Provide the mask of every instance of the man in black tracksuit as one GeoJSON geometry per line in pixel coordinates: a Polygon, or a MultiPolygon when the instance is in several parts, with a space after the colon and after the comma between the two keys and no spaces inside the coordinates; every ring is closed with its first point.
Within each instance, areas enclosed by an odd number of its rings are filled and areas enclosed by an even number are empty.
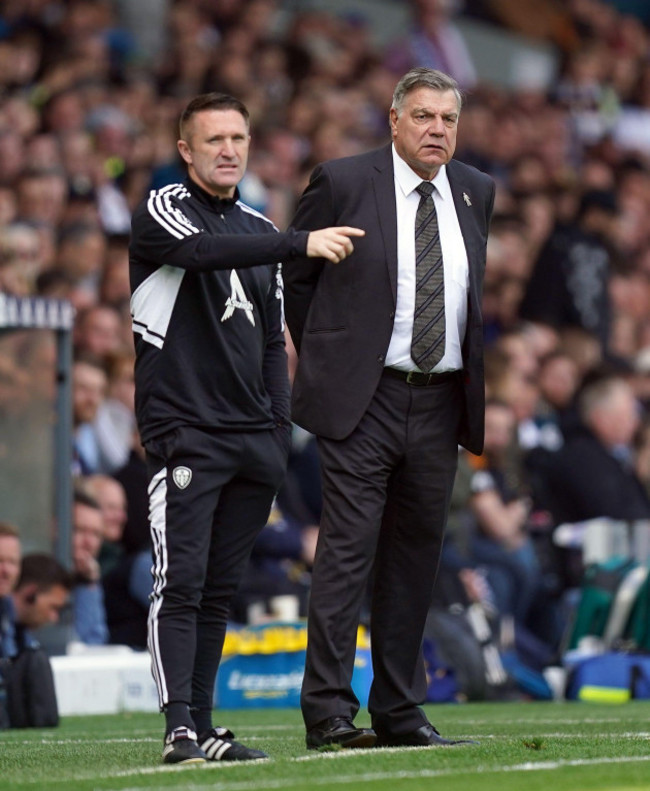
{"type": "Polygon", "coordinates": [[[338,263],[352,251],[351,237],[363,234],[357,228],[328,228],[312,232],[278,232],[270,221],[240,201],[237,186],[245,171],[250,140],[248,111],[240,101],[220,93],[197,96],[182,113],[178,148],[189,169],[186,181],[152,191],[134,212],[130,250],[131,304],[136,351],[136,417],[147,456],[154,578],[148,624],[148,643],[166,729],[163,759],[166,763],[257,759],[266,755],[236,742],[228,729],[212,727],[213,691],[227,623],[230,602],[284,475],[290,441],[289,390],[283,328],[283,289],[280,263],[305,254],[338,263]]]}

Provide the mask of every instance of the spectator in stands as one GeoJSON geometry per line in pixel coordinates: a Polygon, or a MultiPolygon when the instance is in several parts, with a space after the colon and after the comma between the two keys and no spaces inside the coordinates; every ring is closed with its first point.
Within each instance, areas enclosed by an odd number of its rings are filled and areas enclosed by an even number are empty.
{"type": "Polygon", "coordinates": [[[130,303],[130,292],[128,262],[128,235],[113,235],[108,238],[108,243],[100,287],[100,301],[105,304],[111,305],[121,311],[130,303]]]}
{"type": "Polygon", "coordinates": [[[36,280],[43,267],[43,258],[41,253],[39,236],[36,230],[27,223],[15,222],[3,225],[0,235],[0,291],[20,296],[31,296],[35,291],[36,280]]]}
{"type": "Polygon", "coordinates": [[[645,489],[649,498],[650,496],[650,417],[646,415],[644,421],[636,435],[634,444],[635,452],[635,470],[645,489]]]}
{"type": "Polygon", "coordinates": [[[493,592],[496,606],[500,613],[512,615],[519,624],[525,624],[532,605],[540,590],[540,569],[528,531],[528,521],[531,503],[523,488],[520,473],[508,465],[508,453],[516,439],[516,421],[513,409],[505,402],[490,398],[486,403],[485,424],[485,446],[482,463],[478,461],[470,482],[469,508],[475,520],[476,530],[470,544],[471,565],[485,568],[488,582],[493,592]]]}
{"type": "Polygon", "coordinates": [[[149,511],[148,478],[143,448],[137,430],[133,434],[130,455],[125,465],[114,473],[116,480],[122,484],[127,500],[127,518],[121,538],[123,553],[116,564],[103,578],[105,604],[110,643],[124,644],[140,651],[147,648],[147,620],[150,602],[149,597],[152,587],[152,554],[148,515],[149,511]]]}
{"type": "Polygon", "coordinates": [[[502,335],[490,351],[488,356],[489,366],[487,381],[489,395],[508,404],[513,411],[516,419],[517,442],[523,450],[541,446],[557,449],[561,442],[560,432],[554,424],[545,419],[541,410],[539,385],[537,380],[538,368],[537,357],[520,330],[502,335]],[[497,366],[493,363],[498,358],[497,366]]]}
{"type": "MultiPolygon", "coordinates": [[[[546,469],[545,494],[548,500],[544,505],[553,516],[554,524],[579,522],[599,517],[607,517],[624,520],[650,519],[650,499],[634,467],[633,439],[639,426],[639,405],[629,383],[620,377],[605,377],[586,384],[578,396],[578,410],[582,425],[552,458],[546,469]]],[[[579,583],[581,572],[579,552],[567,551],[563,556],[566,586],[574,586],[579,583]]]]}
{"type": "Polygon", "coordinates": [[[250,561],[232,605],[231,614],[233,620],[244,623],[254,620],[263,620],[278,615],[274,603],[277,597],[291,597],[294,601],[294,618],[306,617],[311,568],[313,564],[318,533],[318,525],[302,525],[285,513],[276,502],[272,508],[267,523],[258,537],[252,552],[250,561]]]}
{"type": "Polygon", "coordinates": [[[633,440],[639,425],[639,406],[629,383],[618,377],[606,377],[587,384],[580,393],[578,399],[579,414],[582,422],[582,430],[568,440],[554,459],[551,475],[554,514],[557,523],[564,521],[574,522],[604,516],[620,519],[642,519],[650,517],[650,504],[633,469],[633,440]]]}
{"type": "Polygon", "coordinates": [[[75,351],[95,356],[106,361],[112,355],[119,353],[122,347],[121,316],[117,309],[109,305],[100,303],[91,305],[79,311],[75,320],[73,339],[75,351]]]}
{"type": "MultiPolygon", "coordinates": [[[[20,174],[25,164],[24,139],[18,130],[5,128],[0,133],[0,184],[13,187],[15,180],[20,174]]],[[[14,194],[14,200],[16,199],[15,190],[11,190],[14,194]]]]}
{"type": "Polygon", "coordinates": [[[560,412],[570,406],[580,383],[578,367],[573,359],[564,351],[558,349],[549,353],[541,359],[538,377],[542,396],[547,409],[551,411],[560,412]]]}
{"type": "Polygon", "coordinates": [[[577,367],[580,382],[592,371],[598,369],[601,365],[604,357],[602,348],[598,338],[593,332],[574,326],[569,326],[561,329],[559,346],[573,361],[577,367]]]}
{"type": "Polygon", "coordinates": [[[574,48],[579,40],[569,7],[577,5],[564,3],[560,0],[547,0],[543,3],[519,2],[515,0],[466,0],[465,4],[470,15],[484,19],[512,31],[524,34],[527,38],[540,39],[553,42],[563,50],[574,48]]]}
{"type": "Polygon", "coordinates": [[[13,189],[0,183],[0,223],[4,226],[6,226],[13,222],[16,216],[16,198],[13,189]]]}
{"type": "Polygon", "coordinates": [[[577,362],[564,350],[557,348],[541,358],[537,378],[540,396],[537,406],[535,417],[540,441],[527,448],[523,460],[526,478],[531,489],[536,521],[543,519],[545,529],[552,528],[552,518],[548,511],[549,496],[546,491],[549,465],[553,465],[556,451],[563,445],[565,438],[571,435],[579,425],[579,421],[575,401],[576,395],[581,383],[581,378],[577,362]]]}
{"type": "Polygon", "coordinates": [[[504,352],[510,368],[515,372],[523,377],[534,381],[538,371],[538,360],[536,352],[525,333],[523,323],[519,324],[501,333],[494,343],[495,348],[504,352]]]}
{"type": "Polygon", "coordinates": [[[580,376],[577,364],[564,350],[557,349],[544,356],[540,361],[538,377],[541,398],[538,408],[538,414],[541,419],[558,427],[562,436],[571,431],[575,421],[574,400],[580,384],[580,376]]]}
{"type": "Polygon", "coordinates": [[[135,425],[134,402],[134,357],[131,351],[123,351],[107,357],[107,369],[108,373],[107,398],[100,403],[94,423],[94,427],[97,437],[101,456],[105,461],[105,467],[111,474],[126,464],[130,453],[135,425]]]}
{"type": "Polygon", "coordinates": [[[150,548],[151,544],[149,525],[149,507],[148,484],[144,449],[140,441],[139,433],[136,428],[133,433],[130,453],[125,465],[115,472],[113,477],[122,484],[126,494],[127,504],[127,518],[122,537],[122,544],[127,552],[132,552],[150,548]]]}
{"type": "MultiPolygon", "coordinates": [[[[0,522],[0,657],[12,656],[15,652],[15,613],[11,594],[19,578],[21,563],[21,548],[18,530],[11,524],[4,522],[0,522]]],[[[0,684],[2,679],[0,668],[0,684]]]]}
{"type": "Polygon", "coordinates": [[[98,560],[102,577],[118,562],[124,550],[121,542],[127,517],[126,502],[126,495],[122,484],[109,475],[96,474],[88,477],[83,481],[83,488],[97,503],[101,510],[103,522],[103,535],[98,560]]]}
{"type": "Polygon", "coordinates": [[[322,496],[320,478],[320,464],[316,438],[311,434],[294,425],[292,432],[292,443],[287,473],[283,485],[278,494],[278,502],[281,509],[287,517],[302,525],[317,525],[320,521],[322,506],[322,496]]]}
{"type": "Polygon", "coordinates": [[[31,636],[31,631],[47,625],[58,623],[62,611],[68,604],[72,587],[71,575],[56,559],[46,554],[34,553],[23,556],[20,574],[12,595],[12,599],[16,617],[16,626],[17,640],[20,645],[27,636],[31,636]]]}
{"type": "Polygon", "coordinates": [[[59,226],[57,245],[56,268],[72,279],[75,286],[70,297],[78,309],[92,305],[97,301],[102,267],[106,251],[106,238],[100,226],[85,222],[79,222],[59,226]]]}
{"type": "Polygon", "coordinates": [[[413,20],[411,33],[404,40],[400,41],[390,49],[385,62],[394,73],[403,74],[416,65],[440,70],[453,76],[461,87],[466,89],[474,86],[477,81],[476,71],[471,55],[459,30],[453,21],[455,5],[452,0],[412,0],[413,20]]]}
{"type": "Polygon", "coordinates": [[[558,225],[541,253],[529,280],[520,311],[521,316],[530,320],[546,322],[556,327],[577,326],[596,334],[600,341],[603,349],[607,348],[610,325],[610,306],[608,289],[611,267],[611,239],[618,208],[615,193],[595,189],[582,197],[576,222],[567,227],[558,225]]]}
{"type": "Polygon", "coordinates": [[[47,555],[28,555],[20,562],[21,547],[17,529],[6,523],[0,523],[0,683],[3,693],[0,699],[0,728],[13,727],[41,727],[57,725],[59,720],[54,682],[48,658],[31,631],[58,621],[60,612],[67,601],[70,582],[68,573],[55,559],[47,555]]]}
{"type": "Polygon", "coordinates": [[[65,174],[60,168],[49,169],[37,171],[27,170],[20,175],[16,183],[16,190],[18,219],[27,222],[42,222],[56,228],[64,213],[67,200],[68,190],[65,174]]]}
{"type": "MultiPolygon", "coordinates": [[[[7,682],[7,714],[3,727],[40,727],[57,725],[59,720],[53,677],[47,656],[37,641],[36,634],[40,628],[58,623],[62,611],[69,601],[71,582],[69,573],[54,557],[44,554],[30,554],[23,558],[18,579],[5,614],[9,616],[3,627],[3,640],[0,646],[0,656],[11,660],[12,672],[7,682]]],[[[0,722],[3,717],[0,704],[0,722]]]]}
{"type": "Polygon", "coordinates": [[[80,641],[88,645],[101,645],[108,642],[108,633],[102,586],[100,581],[101,571],[98,559],[104,533],[104,522],[101,509],[97,501],[78,488],[74,493],[72,535],[72,556],[74,579],[74,586],[72,590],[72,601],[75,632],[80,641]]]}
{"type": "Polygon", "coordinates": [[[104,471],[105,465],[100,451],[99,442],[94,424],[99,408],[105,397],[107,384],[107,378],[104,366],[98,359],[87,356],[79,356],[73,364],[72,381],[73,423],[74,432],[73,439],[73,471],[78,474],[91,474],[104,471]]]}
{"type": "Polygon", "coordinates": [[[150,595],[152,591],[152,553],[149,549],[124,553],[102,579],[107,624],[110,644],[127,645],[135,650],[147,650],[147,621],[150,603],[150,595]]]}

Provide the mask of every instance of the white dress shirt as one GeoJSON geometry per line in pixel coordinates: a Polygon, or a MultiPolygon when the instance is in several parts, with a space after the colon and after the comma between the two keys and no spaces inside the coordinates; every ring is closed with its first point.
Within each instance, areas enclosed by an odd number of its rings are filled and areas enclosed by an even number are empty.
{"type": "MultiPolygon", "coordinates": [[[[393,155],[397,220],[398,266],[396,310],[393,331],[386,358],[386,366],[408,371],[420,370],[411,357],[411,348],[415,303],[416,274],[415,269],[415,220],[420,197],[415,188],[423,181],[396,152],[393,145],[393,155]]],[[[435,188],[432,194],[436,208],[443,257],[446,331],[445,353],[433,370],[439,372],[463,369],[462,346],[467,324],[467,293],[469,285],[468,259],[446,171],[444,164],[431,182],[435,188]]]]}

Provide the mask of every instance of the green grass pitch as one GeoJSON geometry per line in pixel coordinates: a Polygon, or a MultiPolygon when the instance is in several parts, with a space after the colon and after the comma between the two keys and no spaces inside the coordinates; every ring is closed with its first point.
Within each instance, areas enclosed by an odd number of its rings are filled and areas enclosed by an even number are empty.
{"type": "MultiPolygon", "coordinates": [[[[650,701],[611,706],[576,703],[490,703],[426,706],[428,716],[445,736],[477,738],[481,744],[470,746],[317,752],[305,751],[301,716],[296,709],[242,710],[218,713],[214,721],[233,728],[240,739],[271,754],[271,760],[249,764],[214,763],[196,767],[167,767],[161,763],[163,717],[153,714],[124,714],[109,716],[65,717],[57,729],[2,731],[0,737],[0,791],[123,791],[175,789],[198,791],[261,791],[272,789],[296,791],[325,791],[329,789],[372,791],[544,791],[627,791],[650,788],[650,701]]],[[[358,716],[357,724],[368,725],[367,716],[358,716]]]]}

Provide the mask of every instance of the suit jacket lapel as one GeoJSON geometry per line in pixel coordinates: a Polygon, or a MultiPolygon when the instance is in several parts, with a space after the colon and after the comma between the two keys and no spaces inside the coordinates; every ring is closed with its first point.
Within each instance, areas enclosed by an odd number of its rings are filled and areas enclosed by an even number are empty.
{"type": "Polygon", "coordinates": [[[463,237],[466,245],[472,245],[476,238],[476,231],[472,219],[472,212],[477,210],[479,206],[478,199],[472,196],[472,189],[465,181],[459,171],[455,168],[455,164],[452,159],[447,166],[447,173],[454,201],[456,212],[463,237]],[[476,203],[476,209],[472,206],[476,203]]]}
{"type": "Polygon", "coordinates": [[[397,300],[397,217],[394,193],[395,188],[391,144],[379,150],[374,165],[373,181],[375,202],[379,221],[379,227],[382,235],[386,264],[388,268],[390,282],[394,300],[397,300]]]}
{"type": "Polygon", "coordinates": [[[473,219],[473,212],[478,211],[481,205],[477,196],[473,196],[471,185],[467,183],[463,176],[456,167],[452,159],[447,165],[447,172],[458,220],[465,245],[468,260],[470,283],[472,289],[476,288],[477,265],[478,267],[476,244],[478,240],[475,223],[473,219]]]}

